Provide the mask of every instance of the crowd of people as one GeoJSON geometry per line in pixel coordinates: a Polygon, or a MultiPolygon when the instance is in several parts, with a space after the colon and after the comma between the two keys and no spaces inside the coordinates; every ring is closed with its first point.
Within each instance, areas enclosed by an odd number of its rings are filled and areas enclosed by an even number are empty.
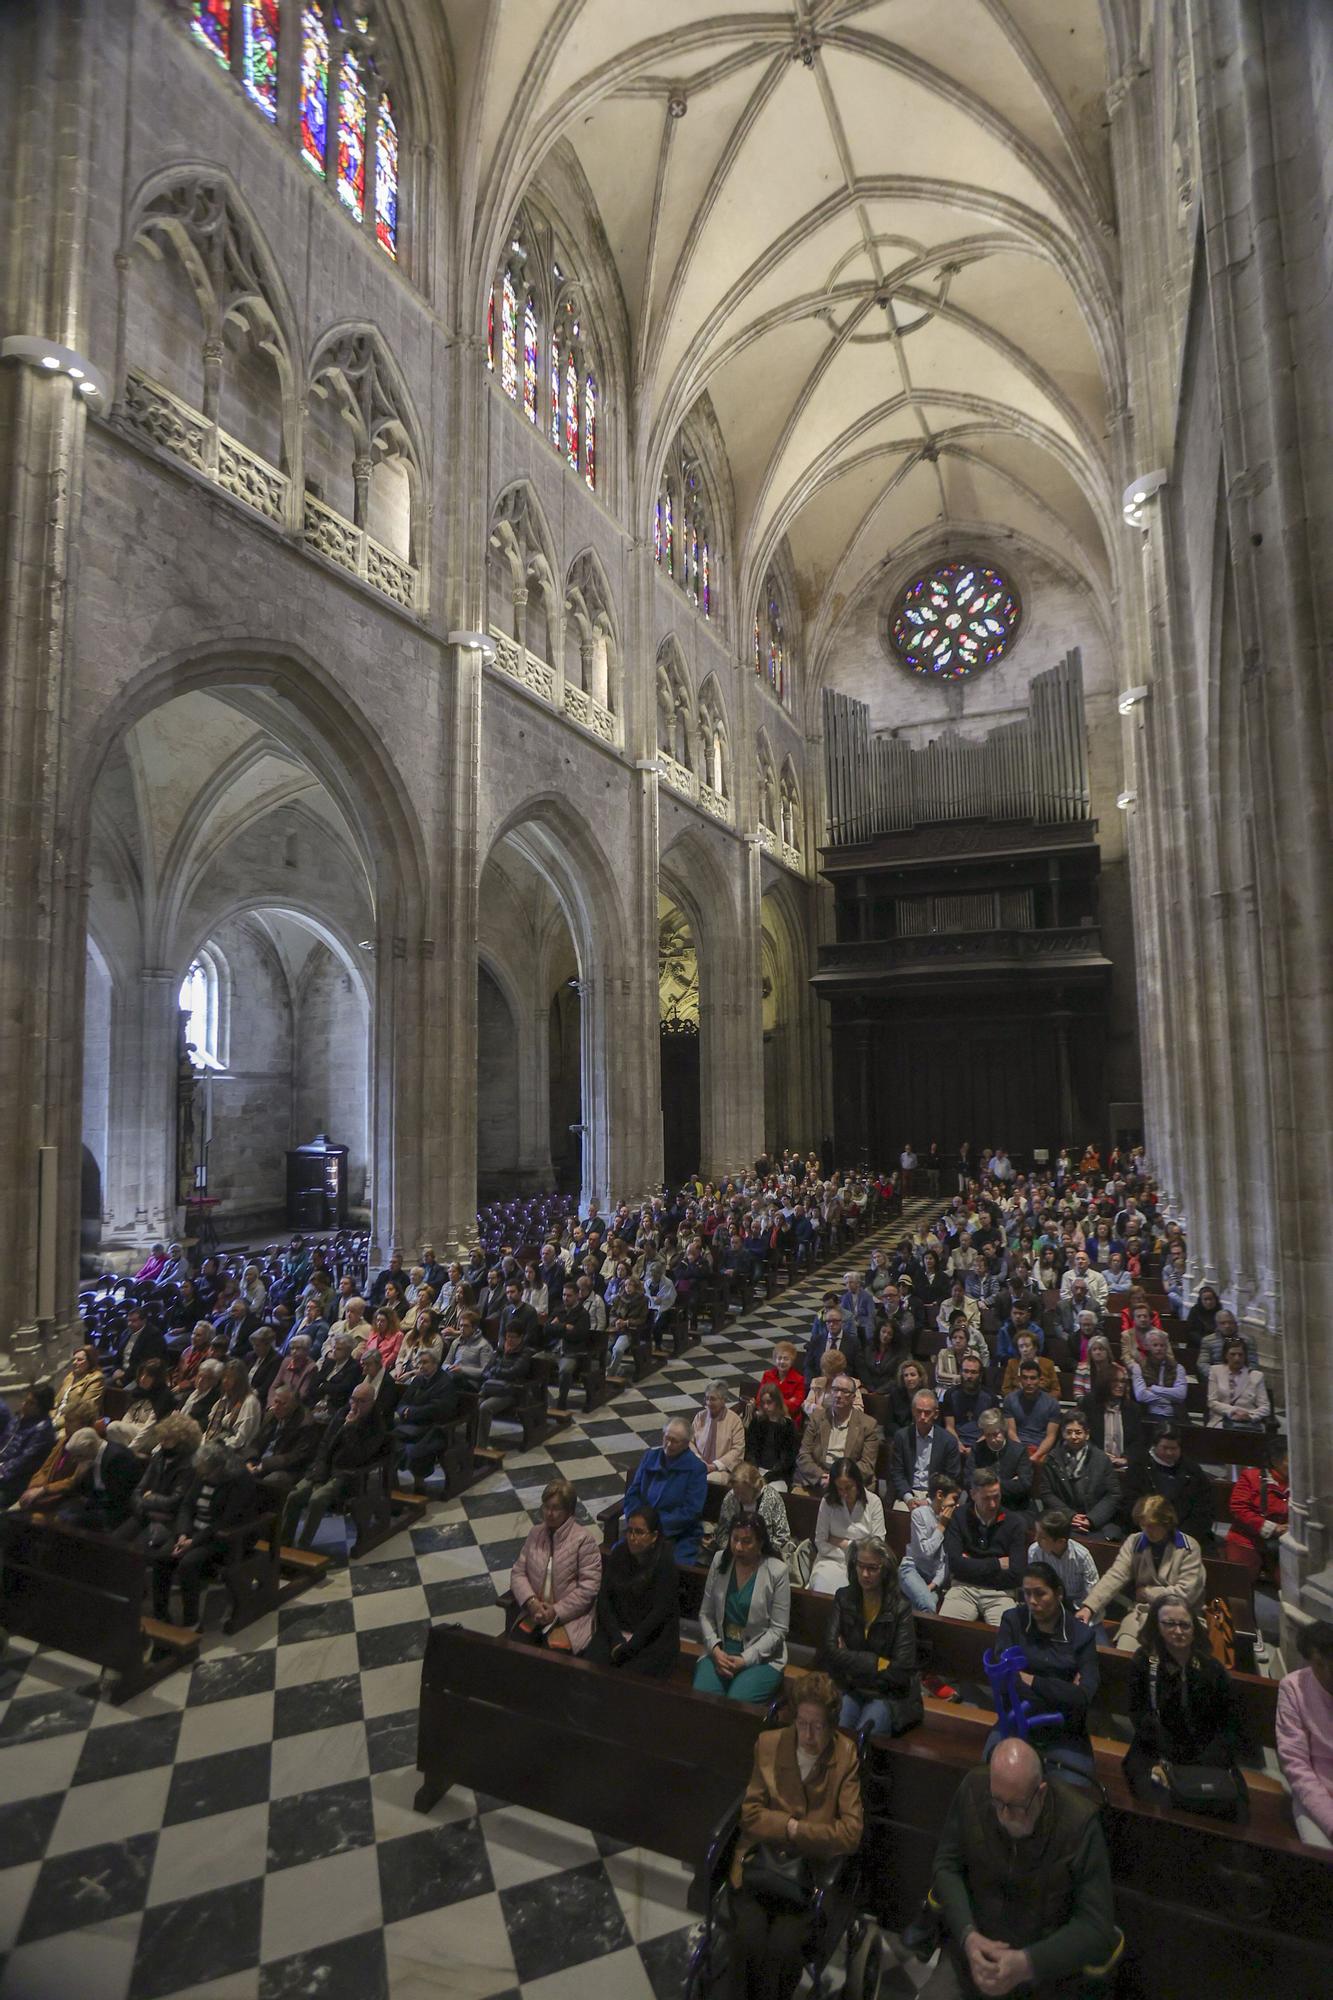
{"type": "MultiPolygon", "coordinates": [[[[696,1413],[673,1416],[630,1474],[612,1547],[579,1520],[575,1488],[553,1479],[510,1574],[510,1637],[653,1678],[688,1670],[699,1694],[768,1705],[785,1685],[794,1587],[828,1596],[828,1628],[789,1731],[763,1736],[742,1824],[745,1835],[812,1853],[859,1836],[858,1747],[921,1721],[924,1693],[954,1694],[918,1662],[916,1613],[985,1623],[1016,1670],[1019,1698],[1041,1721],[1013,1742],[1001,1711],[988,1766],[965,1783],[942,1843],[936,1881],[953,1945],[939,1992],[1010,1992],[1056,1961],[985,1914],[986,1825],[1069,1850],[1079,1952],[1106,1940],[1103,1871],[1087,1811],[1064,1801],[1094,1768],[1088,1716],[1100,1690],[1098,1643],[1132,1654],[1125,1773],[1139,1790],[1168,1787],[1173,1764],[1239,1771],[1239,1705],[1204,1621],[1205,1556],[1218,1549],[1215,1487],[1181,1443],[1189,1406],[1215,1428],[1270,1431],[1266,1465],[1238,1471],[1223,1532],[1226,1556],[1270,1577],[1288,1514],[1286,1449],[1255,1348],[1208,1285],[1190,1294],[1185,1236],[1137,1160],[1062,1157],[1048,1173],[1024,1175],[1002,1149],[986,1150],[979,1172],[960,1154],[959,1191],[933,1220],[854,1260],[825,1294],[803,1340],[781,1339],[750,1393],[710,1381],[696,1413]],[[697,1646],[681,1635],[679,1573],[701,1569],[697,1646]]],[[[128,1292],[116,1339],[86,1339],[63,1374],[0,1412],[0,1504],[132,1544],[149,1555],[158,1617],[178,1592],[184,1623],[198,1623],[201,1594],[232,1526],[276,1510],[284,1543],[309,1548],[358,1467],[389,1450],[400,1480],[427,1478],[464,1400],[474,1401],[480,1450],[547,1357],[562,1408],[598,1366],[625,1373],[696,1287],[737,1308],[776,1258],[814,1267],[890,1189],[788,1158],[723,1189],[691,1187],[607,1217],[546,1215],[536,1248],[515,1229],[443,1265],[427,1243],[411,1267],[398,1252],[375,1277],[299,1239],[265,1261],[188,1267],[175,1245],[155,1253],[128,1292]]],[[[1323,1845],[1333,1836],[1333,1630],[1313,1625],[1303,1638],[1308,1661],[1280,1689],[1278,1745],[1300,1838],[1323,1845]]],[[[747,1869],[743,1840],[734,1887],[744,1993],[786,1992],[801,1925],[778,1924],[747,1869]]]]}

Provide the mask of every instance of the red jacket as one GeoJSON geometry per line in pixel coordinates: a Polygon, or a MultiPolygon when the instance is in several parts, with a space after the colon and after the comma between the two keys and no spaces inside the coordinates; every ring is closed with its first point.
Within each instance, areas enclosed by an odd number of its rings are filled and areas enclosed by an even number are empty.
{"type": "Polygon", "coordinates": [[[1289,1487],[1278,1482],[1271,1473],[1257,1467],[1246,1467],[1241,1470],[1230,1497],[1231,1525],[1225,1547],[1226,1559],[1257,1569],[1261,1550],[1271,1544],[1271,1537],[1266,1541],[1261,1532],[1264,1520],[1273,1521],[1281,1530],[1287,1527],[1289,1510],[1289,1487]]]}
{"type": "Polygon", "coordinates": [[[803,1405],[807,1392],[807,1386],[800,1369],[793,1369],[784,1376],[779,1376],[776,1367],[771,1367],[762,1374],[760,1387],[768,1383],[775,1383],[779,1386],[784,1404],[791,1419],[799,1427],[801,1422],[803,1405]]]}

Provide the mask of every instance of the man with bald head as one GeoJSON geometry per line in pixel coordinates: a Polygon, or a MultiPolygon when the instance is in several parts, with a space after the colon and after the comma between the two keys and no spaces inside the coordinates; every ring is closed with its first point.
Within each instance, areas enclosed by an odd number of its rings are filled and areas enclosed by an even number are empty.
{"type": "Polygon", "coordinates": [[[947,1934],[940,1961],[921,1994],[921,2000],[967,2000],[1020,1992],[1045,2000],[1074,2000],[1119,1951],[1121,1940],[1115,1922],[1109,1858],[1094,1796],[1046,1775],[1038,1752],[1026,1741],[1009,1738],[998,1744],[988,1764],[968,1773],[955,1793],[937,1848],[931,1900],[941,1910],[947,1934]]]}

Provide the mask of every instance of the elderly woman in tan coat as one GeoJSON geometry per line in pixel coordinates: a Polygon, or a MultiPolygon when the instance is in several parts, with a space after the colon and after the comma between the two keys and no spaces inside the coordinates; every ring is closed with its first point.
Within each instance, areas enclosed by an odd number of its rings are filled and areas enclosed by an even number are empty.
{"type": "MultiPolygon", "coordinates": [[[[789,2000],[801,1976],[811,1910],[781,1906],[764,1896],[761,1881],[752,1878],[769,1850],[800,1856],[816,1869],[855,1852],[862,1839],[863,1819],[856,1745],[835,1726],[842,1697],[830,1677],[814,1672],[800,1681],[795,1724],[758,1736],[751,1777],[742,1803],[740,1829],[731,1874],[734,1933],[726,1992],[731,2000],[748,2000],[753,1993],[789,2000]],[[761,1849],[747,1870],[747,1857],[761,1849]]],[[[817,1886],[812,1869],[810,1888],[817,1886]]]]}
{"type": "Polygon", "coordinates": [[[541,1496],[541,1522],[530,1531],[511,1570],[510,1587],[518,1614],[508,1636],[574,1654],[583,1652],[592,1637],[601,1578],[601,1553],[597,1537],[574,1517],[578,1497],[570,1481],[559,1478],[548,1483],[541,1496]]]}
{"type": "Polygon", "coordinates": [[[1135,1652],[1143,1629],[1155,1604],[1168,1595],[1181,1595],[1196,1614],[1203,1604],[1206,1577],[1200,1544],[1179,1530],[1177,1513],[1169,1501],[1158,1494],[1143,1496],[1132,1511],[1141,1532],[1126,1537],[1113,1561],[1075,1615],[1083,1622],[1096,1622],[1118,1596],[1133,1599],[1116,1632],[1115,1649],[1135,1652]]]}
{"type": "Polygon", "coordinates": [[[708,1484],[728,1488],[733,1473],[744,1457],[745,1443],[744,1425],[739,1414],[728,1406],[726,1391],[720,1383],[712,1382],[706,1389],[703,1408],[696,1414],[692,1424],[691,1447],[706,1466],[708,1484]]]}

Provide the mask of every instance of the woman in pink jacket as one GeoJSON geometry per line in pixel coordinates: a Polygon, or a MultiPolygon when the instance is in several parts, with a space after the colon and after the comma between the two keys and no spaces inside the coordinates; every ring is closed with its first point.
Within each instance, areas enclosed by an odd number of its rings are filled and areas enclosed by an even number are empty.
{"type": "Polygon", "coordinates": [[[569,1480],[555,1479],[542,1491],[540,1524],[531,1530],[513,1566],[509,1585],[519,1614],[509,1636],[575,1654],[583,1652],[592,1636],[601,1577],[601,1551],[595,1534],[575,1519],[577,1495],[569,1480]]]}
{"type": "Polygon", "coordinates": [[[1290,1789],[1298,1836],[1309,1845],[1333,1848],[1333,1624],[1320,1620],[1301,1629],[1296,1639],[1306,1665],[1284,1677],[1277,1692],[1276,1741],[1279,1766],[1290,1789]]]}

